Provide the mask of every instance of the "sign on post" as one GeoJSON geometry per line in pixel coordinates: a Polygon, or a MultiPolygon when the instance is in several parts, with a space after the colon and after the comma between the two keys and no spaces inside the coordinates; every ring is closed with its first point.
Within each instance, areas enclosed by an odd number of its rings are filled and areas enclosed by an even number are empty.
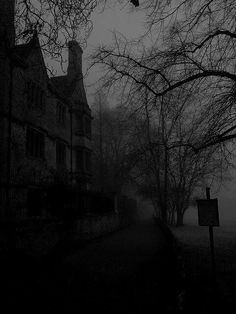
{"type": "Polygon", "coordinates": [[[211,199],[210,196],[210,189],[208,186],[206,189],[206,195],[207,199],[197,200],[198,212],[198,222],[200,226],[207,226],[209,227],[209,231],[210,247],[211,253],[212,269],[213,281],[215,284],[216,274],[216,265],[215,261],[214,242],[213,227],[218,226],[219,226],[219,219],[218,204],[218,200],[216,199],[211,199]]]}
{"type": "Polygon", "coordinates": [[[214,227],[215,226],[219,226],[219,220],[218,203],[218,199],[205,199],[201,200],[197,200],[198,212],[198,222],[200,226],[210,226],[214,227]]]}

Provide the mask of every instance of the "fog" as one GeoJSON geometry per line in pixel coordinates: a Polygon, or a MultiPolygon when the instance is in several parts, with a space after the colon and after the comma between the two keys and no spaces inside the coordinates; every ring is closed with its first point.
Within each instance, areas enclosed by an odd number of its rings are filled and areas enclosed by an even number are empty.
{"type": "MultiPolygon", "coordinates": [[[[231,182],[226,184],[221,188],[219,192],[211,195],[212,198],[218,198],[218,207],[219,211],[220,223],[221,226],[230,225],[236,225],[236,188],[235,175],[234,173],[234,178],[231,182]]],[[[189,208],[185,216],[185,222],[187,223],[196,224],[198,223],[198,219],[197,206],[196,206],[189,208]]]]}
{"type": "MultiPolygon", "coordinates": [[[[129,11],[130,5],[123,7],[121,5],[117,4],[103,11],[100,9],[96,9],[92,15],[93,29],[87,41],[87,44],[83,54],[83,72],[85,76],[84,79],[87,91],[87,95],[90,106],[93,101],[94,93],[99,84],[99,80],[102,74],[102,67],[96,66],[89,68],[90,64],[90,56],[95,50],[98,46],[103,45],[108,45],[112,43],[114,36],[114,31],[118,36],[122,36],[128,40],[132,40],[136,38],[145,31],[144,22],[145,24],[145,17],[144,13],[138,12],[134,12],[132,15],[129,11]]],[[[110,104],[112,107],[114,101],[115,101],[113,97],[109,98],[110,104]]]]}
{"type": "MultiPolygon", "coordinates": [[[[84,51],[84,72],[86,72],[89,62],[88,57],[98,44],[107,44],[112,41],[113,31],[115,30],[120,34],[122,34],[129,39],[134,38],[144,31],[144,17],[141,13],[129,14],[128,8],[121,8],[118,4],[115,8],[109,9],[103,12],[99,11],[94,12],[92,18],[94,26],[93,31],[88,40],[87,47],[84,51]]],[[[220,224],[223,225],[236,224],[236,171],[232,175],[232,181],[225,183],[216,193],[212,192],[211,197],[214,198],[218,198],[220,220],[220,224]]],[[[85,80],[87,87],[89,102],[92,104],[95,87],[94,83],[98,80],[101,74],[101,68],[94,68],[85,76],[85,80]]],[[[140,219],[145,219],[151,217],[154,211],[151,202],[138,199],[139,215],[140,219]]],[[[186,223],[198,224],[197,208],[196,206],[188,209],[186,213],[185,220],[186,223]]]]}
{"type": "MultiPolygon", "coordinates": [[[[234,174],[234,179],[230,182],[221,187],[219,191],[211,194],[211,198],[218,198],[218,205],[220,222],[220,226],[227,226],[234,225],[236,228],[236,177],[234,174]]],[[[154,210],[151,201],[138,200],[138,215],[140,219],[147,219],[153,216],[154,210]]],[[[189,208],[185,214],[184,223],[188,225],[198,225],[198,218],[197,205],[189,208]]]]}
{"type": "Polygon", "coordinates": [[[143,220],[151,218],[153,216],[154,210],[153,206],[150,201],[139,201],[138,204],[138,218],[143,220]]]}

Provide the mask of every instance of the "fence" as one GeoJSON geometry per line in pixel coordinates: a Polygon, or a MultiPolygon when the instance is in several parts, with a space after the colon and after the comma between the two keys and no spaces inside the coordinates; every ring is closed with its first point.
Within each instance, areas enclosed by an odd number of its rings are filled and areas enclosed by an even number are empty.
{"type": "Polygon", "coordinates": [[[86,214],[92,214],[99,215],[110,212],[114,211],[115,207],[115,196],[98,192],[90,191],[81,191],[76,189],[72,189],[60,187],[54,187],[54,188],[47,190],[45,202],[47,212],[53,216],[57,216],[61,218],[67,218],[78,217],[82,216],[86,214]]]}
{"type": "Polygon", "coordinates": [[[86,216],[96,216],[100,217],[109,215],[117,212],[120,225],[124,227],[134,222],[137,217],[137,205],[136,201],[125,196],[120,196],[118,197],[114,194],[103,193],[94,191],[82,191],[76,188],[71,188],[67,186],[59,185],[55,185],[50,187],[22,186],[15,186],[10,186],[8,195],[9,199],[9,207],[6,208],[7,189],[6,186],[1,186],[0,191],[0,199],[1,221],[10,218],[10,220],[35,219],[41,219],[72,220],[80,219],[86,216]]]}
{"type": "Polygon", "coordinates": [[[26,215],[27,211],[27,187],[24,185],[13,185],[9,186],[5,185],[0,185],[0,218],[3,219],[15,218],[19,217],[23,217],[26,215]]]}
{"type": "Polygon", "coordinates": [[[101,215],[105,213],[115,211],[115,195],[92,191],[82,191],[76,188],[70,188],[66,186],[61,186],[57,185],[49,187],[26,186],[12,185],[8,187],[5,185],[0,185],[0,212],[1,218],[14,218],[37,217],[44,217],[69,218],[82,216],[86,214],[90,214],[101,215]]]}

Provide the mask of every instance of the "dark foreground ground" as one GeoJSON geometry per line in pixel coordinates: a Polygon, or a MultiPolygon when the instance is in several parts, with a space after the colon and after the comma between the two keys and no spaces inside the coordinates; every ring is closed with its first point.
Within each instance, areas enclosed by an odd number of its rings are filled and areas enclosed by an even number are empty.
{"type": "Polygon", "coordinates": [[[218,313],[231,314],[236,313],[236,225],[231,225],[227,224],[214,228],[215,255],[216,265],[216,275],[212,278],[212,273],[210,253],[209,242],[209,234],[208,227],[200,227],[195,224],[189,224],[179,228],[172,228],[172,230],[182,248],[182,255],[185,273],[185,285],[186,289],[185,304],[185,312],[193,314],[218,313]]]}
{"type": "Polygon", "coordinates": [[[8,306],[0,313],[7,313],[23,311],[23,313],[105,313],[115,314],[120,313],[141,313],[145,314],[152,313],[177,313],[178,297],[180,286],[180,276],[175,257],[172,252],[162,232],[152,219],[142,222],[103,238],[87,243],[72,244],[71,248],[67,245],[58,249],[49,256],[40,259],[35,257],[12,253],[6,257],[2,256],[1,275],[1,286],[4,292],[1,307],[8,306]]]}

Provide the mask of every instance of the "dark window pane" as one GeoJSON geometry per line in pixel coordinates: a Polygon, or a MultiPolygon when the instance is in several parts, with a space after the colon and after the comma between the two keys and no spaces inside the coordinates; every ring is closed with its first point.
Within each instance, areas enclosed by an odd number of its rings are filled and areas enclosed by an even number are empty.
{"type": "Polygon", "coordinates": [[[42,110],[44,108],[44,104],[45,96],[43,91],[41,89],[40,94],[39,102],[39,106],[42,110]]]}
{"type": "Polygon", "coordinates": [[[39,158],[43,158],[44,156],[44,145],[45,147],[44,137],[43,133],[40,132],[32,128],[28,128],[27,130],[26,139],[26,150],[28,155],[34,157],[39,158]]]}
{"type": "Polygon", "coordinates": [[[43,109],[44,102],[43,104],[44,93],[43,89],[37,84],[32,81],[29,81],[27,84],[27,99],[28,105],[29,107],[33,107],[41,109],[43,109]]]}
{"type": "Polygon", "coordinates": [[[86,117],[86,118],[85,122],[86,120],[85,127],[85,132],[87,136],[91,136],[91,122],[90,118],[86,117]]]}
{"type": "Polygon", "coordinates": [[[84,133],[84,129],[83,116],[81,115],[77,115],[77,129],[80,134],[83,134],[84,133]]]}
{"type": "Polygon", "coordinates": [[[83,171],[84,169],[84,162],[83,151],[81,150],[77,150],[76,157],[76,161],[77,171],[83,171]]]}
{"type": "Polygon", "coordinates": [[[65,126],[66,124],[66,108],[63,104],[59,103],[57,103],[57,113],[56,111],[57,118],[57,122],[61,125],[65,126]]]}
{"type": "Polygon", "coordinates": [[[86,152],[85,157],[86,155],[85,162],[86,171],[91,171],[91,152],[86,152]]]}
{"type": "Polygon", "coordinates": [[[29,81],[27,85],[27,98],[28,104],[31,108],[33,105],[33,100],[34,90],[34,86],[33,86],[31,81],[29,81]]]}
{"type": "Polygon", "coordinates": [[[66,145],[64,143],[58,142],[56,144],[56,161],[58,165],[66,166],[66,145]]]}

